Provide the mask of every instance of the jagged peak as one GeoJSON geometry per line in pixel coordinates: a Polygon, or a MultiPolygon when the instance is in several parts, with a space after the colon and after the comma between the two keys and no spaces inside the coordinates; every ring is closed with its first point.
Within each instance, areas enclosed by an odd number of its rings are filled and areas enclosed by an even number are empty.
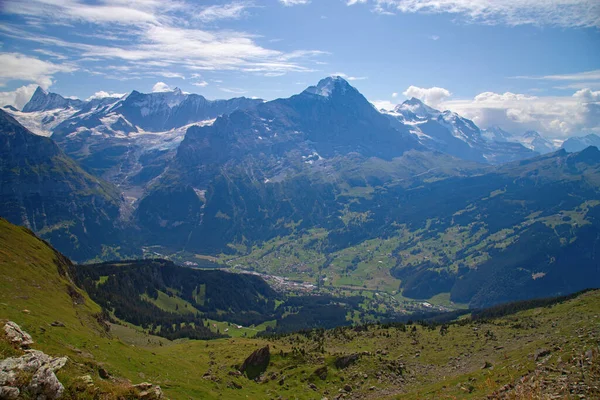
{"type": "Polygon", "coordinates": [[[32,97],[32,98],[38,96],[44,96],[44,97],[48,95],[49,93],[49,92],[45,90],[40,86],[38,86],[35,91],[32,97]]]}
{"type": "Polygon", "coordinates": [[[395,112],[405,114],[403,113],[407,111],[415,115],[420,118],[437,117],[441,115],[440,111],[431,107],[427,105],[419,99],[412,97],[411,98],[396,106],[394,109],[395,112]]]}
{"type": "Polygon", "coordinates": [[[522,136],[525,138],[538,138],[542,136],[536,131],[530,130],[528,131],[526,131],[522,136]]]}
{"type": "Polygon", "coordinates": [[[355,90],[343,77],[339,76],[330,76],[320,80],[317,85],[308,87],[303,93],[310,93],[319,95],[325,97],[329,97],[335,93],[344,93],[349,90],[355,90]]]}

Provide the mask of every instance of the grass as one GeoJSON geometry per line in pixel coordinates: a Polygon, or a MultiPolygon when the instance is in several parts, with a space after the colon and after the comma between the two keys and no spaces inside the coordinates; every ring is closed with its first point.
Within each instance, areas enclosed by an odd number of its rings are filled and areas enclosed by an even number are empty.
{"type": "MultiPolygon", "coordinates": [[[[317,399],[334,397],[347,384],[352,385],[353,397],[371,399],[390,398],[413,399],[482,399],[507,383],[518,384],[522,378],[542,369],[532,355],[540,348],[550,348],[550,358],[542,364],[552,369],[567,369],[567,376],[588,381],[597,375],[581,374],[568,363],[597,346],[600,335],[600,291],[592,291],[566,302],[549,307],[534,309],[494,320],[474,323],[467,321],[462,325],[451,325],[444,336],[438,328],[430,329],[416,324],[404,329],[373,324],[366,330],[347,328],[303,334],[293,334],[275,338],[234,338],[209,341],[178,340],[173,342],[150,335],[133,326],[112,325],[109,332],[104,331],[96,317],[100,309],[84,292],[79,292],[84,302],[75,303],[65,288],[70,284],[68,276],[60,273],[66,265],[57,253],[23,229],[0,220],[0,318],[13,320],[32,335],[36,343],[32,346],[54,356],[68,356],[70,361],[57,375],[66,387],[65,399],[94,398],[92,393],[76,391],[79,377],[89,373],[105,398],[127,397],[127,380],[136,383],[147,381],[160,385],[169,399],[262,398],[317,399]],[[262,384],[230,374],[251,352],[266,345],[271,347],[271,361],[262,384]],[[333,365],[339,355],[364,353],[356,363],[340,371],[333,365]],[[116,379],[104,381],[97,375],[99,366],[106,368],[116,379]],[[324,366],[329,367],[326,380],[315,378],[313,371],[324,366]],[[55,319],[63,322],[65,327],[49,326],[55,319]],[[310,389],[309,383],[315,384],[316,390],[310,389]],[[481,368],[490,363],[492,368],[481,368]]],[[[4,357],[19,354],[0,337],[0,355],[4,357]]],[[[367,296],[374,302],[383,295],[372,292],[367,296]]],[[[439,303],[448,300],[443,296],[438,296],[439,303]]]]}
{"type": "Polygon", "coordinates": [[[147,301],[155,305],[164,311],[181,314],[193,314],[199,311],[190,303],[179,297],[175,295],[170,296],[162,291],[158,291],[158,295],[157,299],[150,298],[146,293],[141,296],[143,300],[147,301]]]}

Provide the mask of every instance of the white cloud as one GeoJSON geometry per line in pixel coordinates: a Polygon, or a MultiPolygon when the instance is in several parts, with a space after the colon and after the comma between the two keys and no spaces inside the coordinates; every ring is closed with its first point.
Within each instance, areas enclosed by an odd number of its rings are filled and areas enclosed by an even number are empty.
{"type": "Polygon", "coordinates": [[[428,37],[431,38],[429,39],[436,41],[440,39],[440,36],[436,35],[432,35],[428,37]]]}
{"type": "Polygon", "coordinates": [[[421,100],[428,105],[432,107],[436,107],[445,99],[451,96],[451,93],[446,89],[438,87],[424,88],[413,86],[411,86],[403,92],[403,95],[409,98],[414,97],[421,100]]]}
{"type": "Polygon", "coordinates": [[[524,25],[544,25],[564,27],[600,27],[600,2],[595,0],[459,0],[350,0],[346,4],[351,5],[359,3],[370,3],[375,12],[387,14],[394,12],[405,13],[444,13],[460,15],[470,22],[493,25],[504,24],[511,26],[524,25]]]}
{"type": "Polygon", "coordinates": [[[391,94],[392,98],[395,98],[399,95],[397,94],[399,93],[395,92],[391,94]]]}
{"type": "Polygon", "coordinates": [[[451,100],[440,103],[441,107],[454,111],[467,118],[471,119],[482,128],[497,125],[508,131],[519,133],[529,130],[536,130],[550,138],[559,139],[574,135],[584,134],[592,132],[600,133],[600,91],[593,91],[589,89],[583,89],[569,96],[533,96],[508,92],[504,93],[484,92],[469,100],[451,100]]]}
{"type": "Polygon", "coordinates": [[[219,87],[219,90],[228,93],[240,95],[246,93],[246,90],[238,88],[233,88],[219,87]]]}
{"type": "Polygon", "coordinates": [[[179,73],[172,72],[168,72],[158,71],[160,72],[155,72],[154,74],[162,76],[166,78],[173,78],[184,79],[185,81],[185,77],[183,74],[179,73]]]}
{"type": "Polygon", "coordinates": [[[102,91],[97,91],[99,92],[96,92],[91,96],[86,99],[86,101],[89,101],[95,99],[100,99],[110,97],[114,98],[118,98],[122,97],[126,94],[124,93],[118,93],[102,91]]]}
{"type": "Polygon", "coordinates": [[[596,81],[600,80],[600,69],[596,70],[582,72],[566,74],[559,74],[540,76],[517,76],[513,78],[520,79],[546,80],[555,81],[596,81]]]}
{"type": "Polygon", "coordinates": [[[4,85],[7,81],[14,80],[21,80],[29,82],[34,82],[47,89],[52,83],[52,75],[59,72],[71,72],[77,70],[74,66],[67,64],[56,64],[18,53],[0,53],[0,86],[4,85]]]}
{"type": "Polygon", "coordinates": [[[375,108],[379,110],[383,109],[388,111],[393,110],[396,106],[397,105],[387,100],[375,100],[370,102],[375,106],[375,108]]]}
{"type": "Polygon", "coordinates": [[[92,42],[79,35],[70,35],[67,40],[52,36],[53,29],[45,29],[46,34],[38,29],[31,33],[27,27],[3,24],[0,28],[4,36],[33,42],[48,48],[67,50],[86,62],[87,72],[103,74],[108,65],[122,65],[135,67],[118,75],[121,80],[148,66],[150,62],[162,64],[162,68],[173,67],[168,71],[182,75],[181,70],[201,71],[206,70],[230,71],[235,70],[258,73],[273,72],[309,72],[313,70],[305,64],[314,62],[313,58],[325,53],[317,50],[297,50],[281,51],[259,45],[256,41],[256,34],[229,30],[210,29],[205,26],[207,22],[227,18],[238,18],[243,16],[246,9],[254,6],[252,2],[239,1],[221,5],[202,7],[191,1],[179,0],[168,1],[156,0],[102,0],[92,4],[79,0],[30,0],[25,3],[19,0],[4,0],[2,13],[9,15],[19,15],[25,18],[36,19],[41,27],[56,25],[72,24],[75,31],[78,24],[84,24],[89,36],[99,36],[92,42]],[[106,25],[110,25],[111,35],[106,35],[106,25]]]}
{"type": "Polygon", "coordinates": [[[172,90],[170,87],[170,86],[163,82],[158,82],[153,86],[152,91],[153,92],[167,92],[172,90]]]}
{"type": "Polygon", "coordinates": [[[286,6],[304,5],[310,3],[310,0],[279,0],[279,2],[286,6]]]}
{"type": "Polygon", "coordinates": [[[581,99],[584,101],[589,102],[600,102],[600,91],[593,91],[588,88],[584,89],[582,89],[573,94],[573,97],[581,99]]]}
{"type": "Polygon", "coordinates": [[[350,76],[342,72],[337,72],[330,75],[333,76],[338,76],[343,78],[349,81],[365,80],[369,78],[368,77],[360,76],[359,77],[355,76],[350,76]]]}
{"type": "Polygon", "coordinates": [[[209,22],[217,20],[228,19],[237,19],[241,18],[244,14],[247,8],[251,6],[249,3],[238,2],[234,3],[219,5],[214,5],[206,7],[199,12],[195,17],[205,22],[209,22]]]}
{"type": "Polygon", "coordinates": [[[200,87],[204,87],[208,86],[208,82],[207,82],[203,80],[201,81],[200,81],[192,83],[192,85],[200,87]]]}
{"type": "Polygon", "coordinates": [[[20,110],[31,98],[38,86],[37,84],[32,84],[20,87],[13,91],[0,92],[0,106],[10,105],[15,107],[20,110]]]}

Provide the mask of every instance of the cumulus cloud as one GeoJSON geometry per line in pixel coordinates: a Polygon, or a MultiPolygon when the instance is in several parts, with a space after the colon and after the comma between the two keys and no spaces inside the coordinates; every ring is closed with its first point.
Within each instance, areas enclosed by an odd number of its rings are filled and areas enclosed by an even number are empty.
{"type": "Polygon", "coordinates": [[[21,80],[36,83],[45,89],[52,85],[52,75],[59,72],[71,72],[77,70],[74,66],[67,64],[57,64],[19,53],[0,53],[0,87],[10,80],[21,80]]]}
{"type": "Polygon", "coordinates": [[[371,101],[371,102],[376,109],[381,110],[392,111],[396,106],[397,105],[393,103],[388,100],[373,100],[375,101],[371,101]]]}
{"type": "Polygon", "coordinates": [[[569,96],[533,96],[508,92],[504,93],[484,92],[469,100],[449,100],[441,103],[439,107],[454,111],[474,121],[478,126],[485,128],[497,125],[508,131],[519,133],[529,130],[535,130],[551,138],[560,139],[565,137],[593,132],[600,133],[600,91],[593,91],[589,89],[582,89],[569,96]]]}
{"type": "Polygon", "coordinates": [[[37,84],[29,84],[31,85],[22,86],[13,91],[8,91],[0,92],[0,106],[9,105],[21,110],[23,107],[31,98],[38,86],[37,84]]]}
{"type": "Polygon", "coordinates": [[[578,91],[573,94],[573,97],[581,99],[584,101],[589,102],[600,102],[600,91],[592,91],[591,89],[587,88],[586,89],[582,89],[578,91]]]}
{"type": "Polygon", "coordinates": [[[88,101],[96,99],[109,98],[107,97],[118,98],[122,97],[126,94],[124,93],[120,93],[101,91],[97,91],[99,92],[96,92],[91,96],[86,99],[88,101]]]}
{"type": "Polygon", "coordinates": [[[153,92],[167,92],[172,90],[170,87],[170,86],[163,82],[158,82],[153,86],[152,91],[153,92]]]}
{"type": "Polygon", "coordinates": [[[409,98],[414,97],[422,101],[428,105],[432,107],[436,107],[445,99],[451,96],[451,93],[446,89],[438,87],[422,88],[414,86],[411,86],[403,92],[403,95],[409,98]]]}
{"type": "Polygon", "coordinates": [[[497,0],[490,1],[486,0],[348,0],[346,4],[368,3],[372,5],[372,10],[383,14],[396,13],[447,13],[461,16],[470,22],[492,25],[503,24],[511,26],[524,25],[544,25],[564,27],[600,27],[600,2],[593,0],[497,0]]]}

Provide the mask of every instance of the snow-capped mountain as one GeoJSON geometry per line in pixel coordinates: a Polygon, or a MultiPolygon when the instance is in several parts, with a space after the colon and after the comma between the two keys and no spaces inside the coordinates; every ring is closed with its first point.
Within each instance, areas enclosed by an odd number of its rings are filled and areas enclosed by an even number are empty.
{"type": "Polygon", "coordinates": [[[519,143],[528,148],[541,154],[545,154],[557,150],[553,142],[545,138],[535,131],[527,131],[520,137],[515,138],[519,143]]]}
{"type": "Polygon", "coordinates": [[[416,98],[412,98],[397,106],[390,112],[383,111],[390,119],[395,127],[399,129],[408,128],[409,132],[418,138],[419,142],[427,148],[449,154],[466,160],[496,164],[531,157],[537,154],[517,143],[489,140],[479,128],[470,120],[450,111],[440,111],[428,106],[416,98]]]}
{"type": "Polygon", "coordinates": [[[531,130],[526,132],[521,136],[508,132],[497,126],[492,126],[492,127],[482,130],[482,136],[491,142],[509,142],[518,143],[531,150],[541,154],[546,154],[557,150],[555,143],[547,139],[537,132],[531,130]]]}
{"type": "Polygon", "coordinates": [[[76,109],[80,107],[84,104],[83,100],[66,98],[58,94],[48,92],[38,86],[31,99],[23,108],[23,112],[43,111],[68,108],[72,108],[76,109]]]}
{"type": "Polygon", "coordinates": [[[498,126],[492,126],[482,130],[482,135],[486,140],[491,141],[501,142],[514,141],[515,135],[504,130],[498,126]]]}
{"type": "Polygon", "coordinates": [[[55,93],[49,93],[39,87],[22,111],[6,108],[4,109],[31,131],[41,136],[51,136],[66,153],[75,159],[87,170],[120,185],[128,186],[143,185],[160,174],[174,154],[189,127],[197,125],[202,126],[211,124],[216,117],[240,109],[250,108],[263,102],[260,100],[240,98],[212,101],[196,94],[183,93],[180,89],[146,94],[136,91],[120,98],[108,97],[86,101],[67,99],[55,93]]]}
{"type": "Polygon", "coordinates": [[[562,147],[564,149],[568,152],[577,152],[581,151],[590,146],[594,146],[600,148],[600,136],[593,134],[588,135],[579,137],[572,137],[563,142],[562,147]]]}

